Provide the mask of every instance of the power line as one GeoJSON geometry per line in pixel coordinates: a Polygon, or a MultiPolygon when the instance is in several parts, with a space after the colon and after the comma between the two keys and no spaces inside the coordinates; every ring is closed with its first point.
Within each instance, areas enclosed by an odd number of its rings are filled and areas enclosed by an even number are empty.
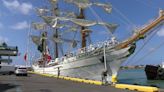
{"type": "MultiPolygon", "coordinates": [[[[123,16],[121,17],[125,19],[124,20],[128,23],[132,25],[134,25],[134,23],[124,14],[118,9],[117,8],[113,6],[113,9],[121,16],[123,16]]],[[[135,27],[136,27],[136,26],[135,25],[135,27]]]]}
{"type": "Polygon", "coordinates": [[[159,7],[153,6],[149,4],[144,2],[141,0],[134,0],[150,8],[157,9],[159,9],[159,7]]]}
{"type": "MultiPolygon", "coordinates": [[[[89,7],[89,8],[94,15],[98,20],[98,21],[103,22],[102,18],[98,15],[92,7],[89,7]]],[[[109,29],[104,25],[102,26],[109,32],[111,36],[115,36],[111,33],[113,32],[108,31],[109,29]]]]}
{"type": "Polygon", "coordinates": [[[147,54],[142,57],[135,62],[140,62],[146,58],[147,57],[158,49],[162,47],[164,45],[164,41],[154,49],[147,54]]]}
{"type": "MultiPolygon", "coordinates": [[[[162,30],[162,26],[160,27],[159,28],[155,33],[157,33],[161,28],[162,30]]],[[[138,62],[137,60],[136,62],[138,62]]],[[[160,45],[159,44],[159,46],[160,46],[160,45]]],[[[149,54],[149,53],[148,52],[148,54],[149,54]]]]}
{"type": "MultiPolygon", "coordinates": [[[[117,12],[115,13],[117,13],[124,19],[122,19],[118,17],[116,18],[118,19],[124,23],[124,24],[129,25],[133,25],[135,29],[136,28],[138,27],[124,14],[117,8],[112,4],[113,9],[117,12]]],[[[132,35],[130,34],[133,33],[133,30],[132,32],[128,34],[128,35],[132,35]]],[[[104,1],[109,2],[107,0],[104,1]]],[[[114,15],[114,17],[115,17],[115,16],[114,15]]]]}

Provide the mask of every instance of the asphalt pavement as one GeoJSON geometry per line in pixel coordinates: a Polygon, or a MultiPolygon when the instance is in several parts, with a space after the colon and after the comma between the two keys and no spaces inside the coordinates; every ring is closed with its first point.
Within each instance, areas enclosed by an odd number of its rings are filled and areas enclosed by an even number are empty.
{"type": "Polygon", "coordinates": [[[135,92],[133,91],[118,89],[115,88],[110,86],[99,86],[88,84],[76,82],[70,81],[54,78],[47,77],[34,74],[29,74],[27,77],[25,76],[6,75],[0,75],[0,92],[135,92]]]}

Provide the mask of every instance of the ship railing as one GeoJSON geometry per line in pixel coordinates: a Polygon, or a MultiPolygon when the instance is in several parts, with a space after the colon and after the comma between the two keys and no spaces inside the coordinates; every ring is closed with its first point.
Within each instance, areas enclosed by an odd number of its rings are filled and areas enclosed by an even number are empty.
{"type": "Polygon", "coordinates": [[[107,41],[99,42],[98,42],[94,44],[90,44],[89,46],[82,48],[79,49],[68,53],[64,56],[60,58],[59,57],[59,61],[61,61],[61,63],[67,63],[63,61],[65,61],[65,60],[69,62],[75,61],[77,59],[71,60],[68,59],[80,57],[87,56],[93,51],[97,50],[104,47],[105,44],[105,47],[109,48],[107,47],[112,47],[116,45],[117,44],[119,43],[117,41],[113,42],[110,40],[105,40],[107,41]]]}

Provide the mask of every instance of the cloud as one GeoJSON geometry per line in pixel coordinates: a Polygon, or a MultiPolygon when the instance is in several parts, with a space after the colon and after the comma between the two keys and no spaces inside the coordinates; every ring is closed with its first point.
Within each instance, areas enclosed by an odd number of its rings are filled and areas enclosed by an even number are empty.
{"type": "Polygon", "coordinates": [[[157,32],[157,34],[159,37],[163,37],[164,35],[164,26],[162,29],[157,32]]]}
{"type": "Polygon", "coordinates": [[[29,27],[28,23],[25,21],[21,22],[20,22],[16,24],[13,26],[11,26],[12,29],[19,30],[25,29],[29,27]]]}
{"type": "Polygon", "coordinates": [[[8,38],[0,36],[0,44],[3,44],[1,43],[6,42],[6,43],[10,40],[8,38]]]}
{"type": "Polygon", "coordinates": [[[26,15],[29,14],[29,13],[32,9],[33,8],[32,4],[28,3],[21,3],[17,1],[19,0],[9,0],[11,1],[7,0],[3,0],[3,5],[9,9],[10,10],[14,12],[17,11],[17,12],[21,12],[21,13],[26,15]]]}

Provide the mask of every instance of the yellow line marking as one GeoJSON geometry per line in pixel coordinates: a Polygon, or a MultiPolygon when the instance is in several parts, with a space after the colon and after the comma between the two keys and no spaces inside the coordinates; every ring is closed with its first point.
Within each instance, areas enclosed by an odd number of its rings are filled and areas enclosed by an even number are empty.
{"type": "Polygon", "coordinates": [[[67,80],[71,80],[72,81],[85,83],[90,84],[98,85],[102,85],[102,82],[101,81],[89,80],[82,79],[78,78],[74,78],[70,77],[60,76],[49,74],[43,74],[30,71],[29,72],[29,73],[38,74],[43,76],[52,77],[63,79],[67,80]]]}
{"type": "Polygon", "coordinates": [[[156,87],[142,86],[136,85],[122,84],[115,84],[115,88],[125,89],[138,91],[145,92],[158,92],[160,90],[156,87]]]}

